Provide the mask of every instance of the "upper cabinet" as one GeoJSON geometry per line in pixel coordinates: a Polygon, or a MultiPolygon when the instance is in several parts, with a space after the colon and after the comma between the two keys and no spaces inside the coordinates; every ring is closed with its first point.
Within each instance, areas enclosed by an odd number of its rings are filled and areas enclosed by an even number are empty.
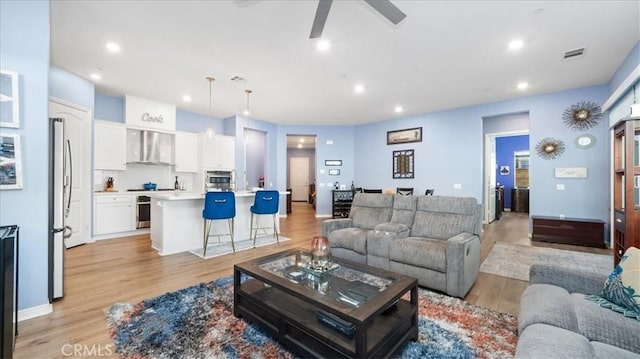
{"type": "Polygon", "coordinates": [[[617,124],[614,129],[613,183],[614,191],[614,238],[613,242],[614,248],[614,265],[618,263],[625,251],[632,246],[640,248],[640,120],[631,118],[617,124]]]}
{"type": "Polygon", "coordinates": [[[124,125],[107,121],[101,121],[97,120],[94,124],[94,129],[95,133],[94,140],[94,169],[99,170],[126,170],[126,128],[124,125]]]}
{"type": "Polygon", "coordinates": [[[216,135],[211,138],[207,137],[205,134],[201,134],[201,153],[200,151],[202,167],[204,170],[211,169],[235,170],[235,137],[229,136],[216,135]]]}
{"type": "Polygon", "coordinates": [[[198,134],[182,132],[175,132],[175,145],[174,149],[175,153],[175,172],[198,172],[198,140],[199,142],[198,134]]]}

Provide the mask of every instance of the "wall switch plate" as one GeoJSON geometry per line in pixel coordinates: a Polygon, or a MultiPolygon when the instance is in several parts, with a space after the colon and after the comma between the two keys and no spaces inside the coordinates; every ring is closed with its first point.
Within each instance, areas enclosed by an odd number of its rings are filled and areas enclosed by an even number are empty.
{"type": "Polygon", "coordinates": [[[556,184],[556,190],[563,191],[561,190],[565,190],[565,185],[563,184],[556,184]]]}
{"type": "Polygon", "coordinates": [[[334,141],[333,143],[333,140],[327,140],[326,143],[328,145],[333,145],[334,141]]]}
{"type": "Polygon", "coordinates": [[[460,189],[462,188],[462,184],[453,184],[453,188],[456,189],[460,189]]]}

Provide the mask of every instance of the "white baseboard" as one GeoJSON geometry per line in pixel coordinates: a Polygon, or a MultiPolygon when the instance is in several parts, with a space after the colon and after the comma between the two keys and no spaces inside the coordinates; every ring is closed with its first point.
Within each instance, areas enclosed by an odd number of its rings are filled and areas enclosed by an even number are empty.
{"type": "Polygon", "coordinates": [[[144,229],[140,229],[132,231],[124,232],[112,233],[108,234],[96,235],[93,236],[93,241],[96,241],[108,239],[118,238],[136,235],[146,234],[150,234],[150,230],[151,229],[148,228],[144,229]]]}
{"type": "Polygon", "coordinates": [[[329,214],[316,214],[315,217],[318,218],[330,218],[333,217],[329,214]]]}
{"type": "Polygon", "coordinates": [[[44,304],[42,305],[36,306],[24,309],[18,311],[18,322],[33,318],[40,316],[45,315],[52,313],[53,308],[52,304],[44,304]]]}

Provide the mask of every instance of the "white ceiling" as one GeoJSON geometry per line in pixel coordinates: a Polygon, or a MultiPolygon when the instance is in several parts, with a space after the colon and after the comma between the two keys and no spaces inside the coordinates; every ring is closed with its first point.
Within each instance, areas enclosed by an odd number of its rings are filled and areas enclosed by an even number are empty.
{"type": "Polygon", "coordinates": [[[362,0],[334,1],[322,36],[332,41],[332,47],[327,53],[318,53],[309,35],[318,1],[267,0],[193,1],[55,1],[51,2],[51,64],[86,78],[98,68],[103,80],[95,83],[98,92],[114,96],[128,94],[176,105],[184,110],[209,114],[208,75],[216,78],[213,87],[213,116],[226,117],[242,112],[246,102],[245,88],[253,90],[250,100],[251,117],[281,124],[354,125],[452,108],[598,84],[607,83],[640,37],[640,1],[393,1],[408,17],[395,27],[362,0]],[[563,52],[581,47],[588,48],[580,59],[563,60],[563,52]],[[524,39],[525,47],[515,54],[507,49],[507,43],[516,38],[524,39]],[[119,54],[109,54],[105,48],[106,41],[117,41],[123,49],[119,54]],[[363,83],[367,91],[357,96],[353,90],[355,83],[363,83]],[[527,80],[531,86],[525,91],[516,90],[516,83],[527,80]],[[190,104],[181,102],[183,94],[190,94],[193,100],[190,104]],[[393,113],[395,105],[402,105],[406,111],[401,114],[393,113]],[[230,80],[234,75],[247,80],[239,84],[230,80]]]}

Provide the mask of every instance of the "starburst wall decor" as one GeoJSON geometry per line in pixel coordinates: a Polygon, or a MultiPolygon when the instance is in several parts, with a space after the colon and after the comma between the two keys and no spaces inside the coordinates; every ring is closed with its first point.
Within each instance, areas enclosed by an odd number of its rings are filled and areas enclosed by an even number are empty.
{"type": "Polygon", "coordinates": [[[544,138],[538,142],[535,148],[538,156],[544,159],[554,159],[559,156],[564,152],[565,148],[563,141],[548,137],[544,138]]]}
{"type": "Polygon", "coordinates": [[[562,117],[566,126],[575,130],[585,130],[590,128],[596,126],[603,115],[602,114],[600,106],[592,102],[584,101],[571,106],[565,110],[562,117]]]}

